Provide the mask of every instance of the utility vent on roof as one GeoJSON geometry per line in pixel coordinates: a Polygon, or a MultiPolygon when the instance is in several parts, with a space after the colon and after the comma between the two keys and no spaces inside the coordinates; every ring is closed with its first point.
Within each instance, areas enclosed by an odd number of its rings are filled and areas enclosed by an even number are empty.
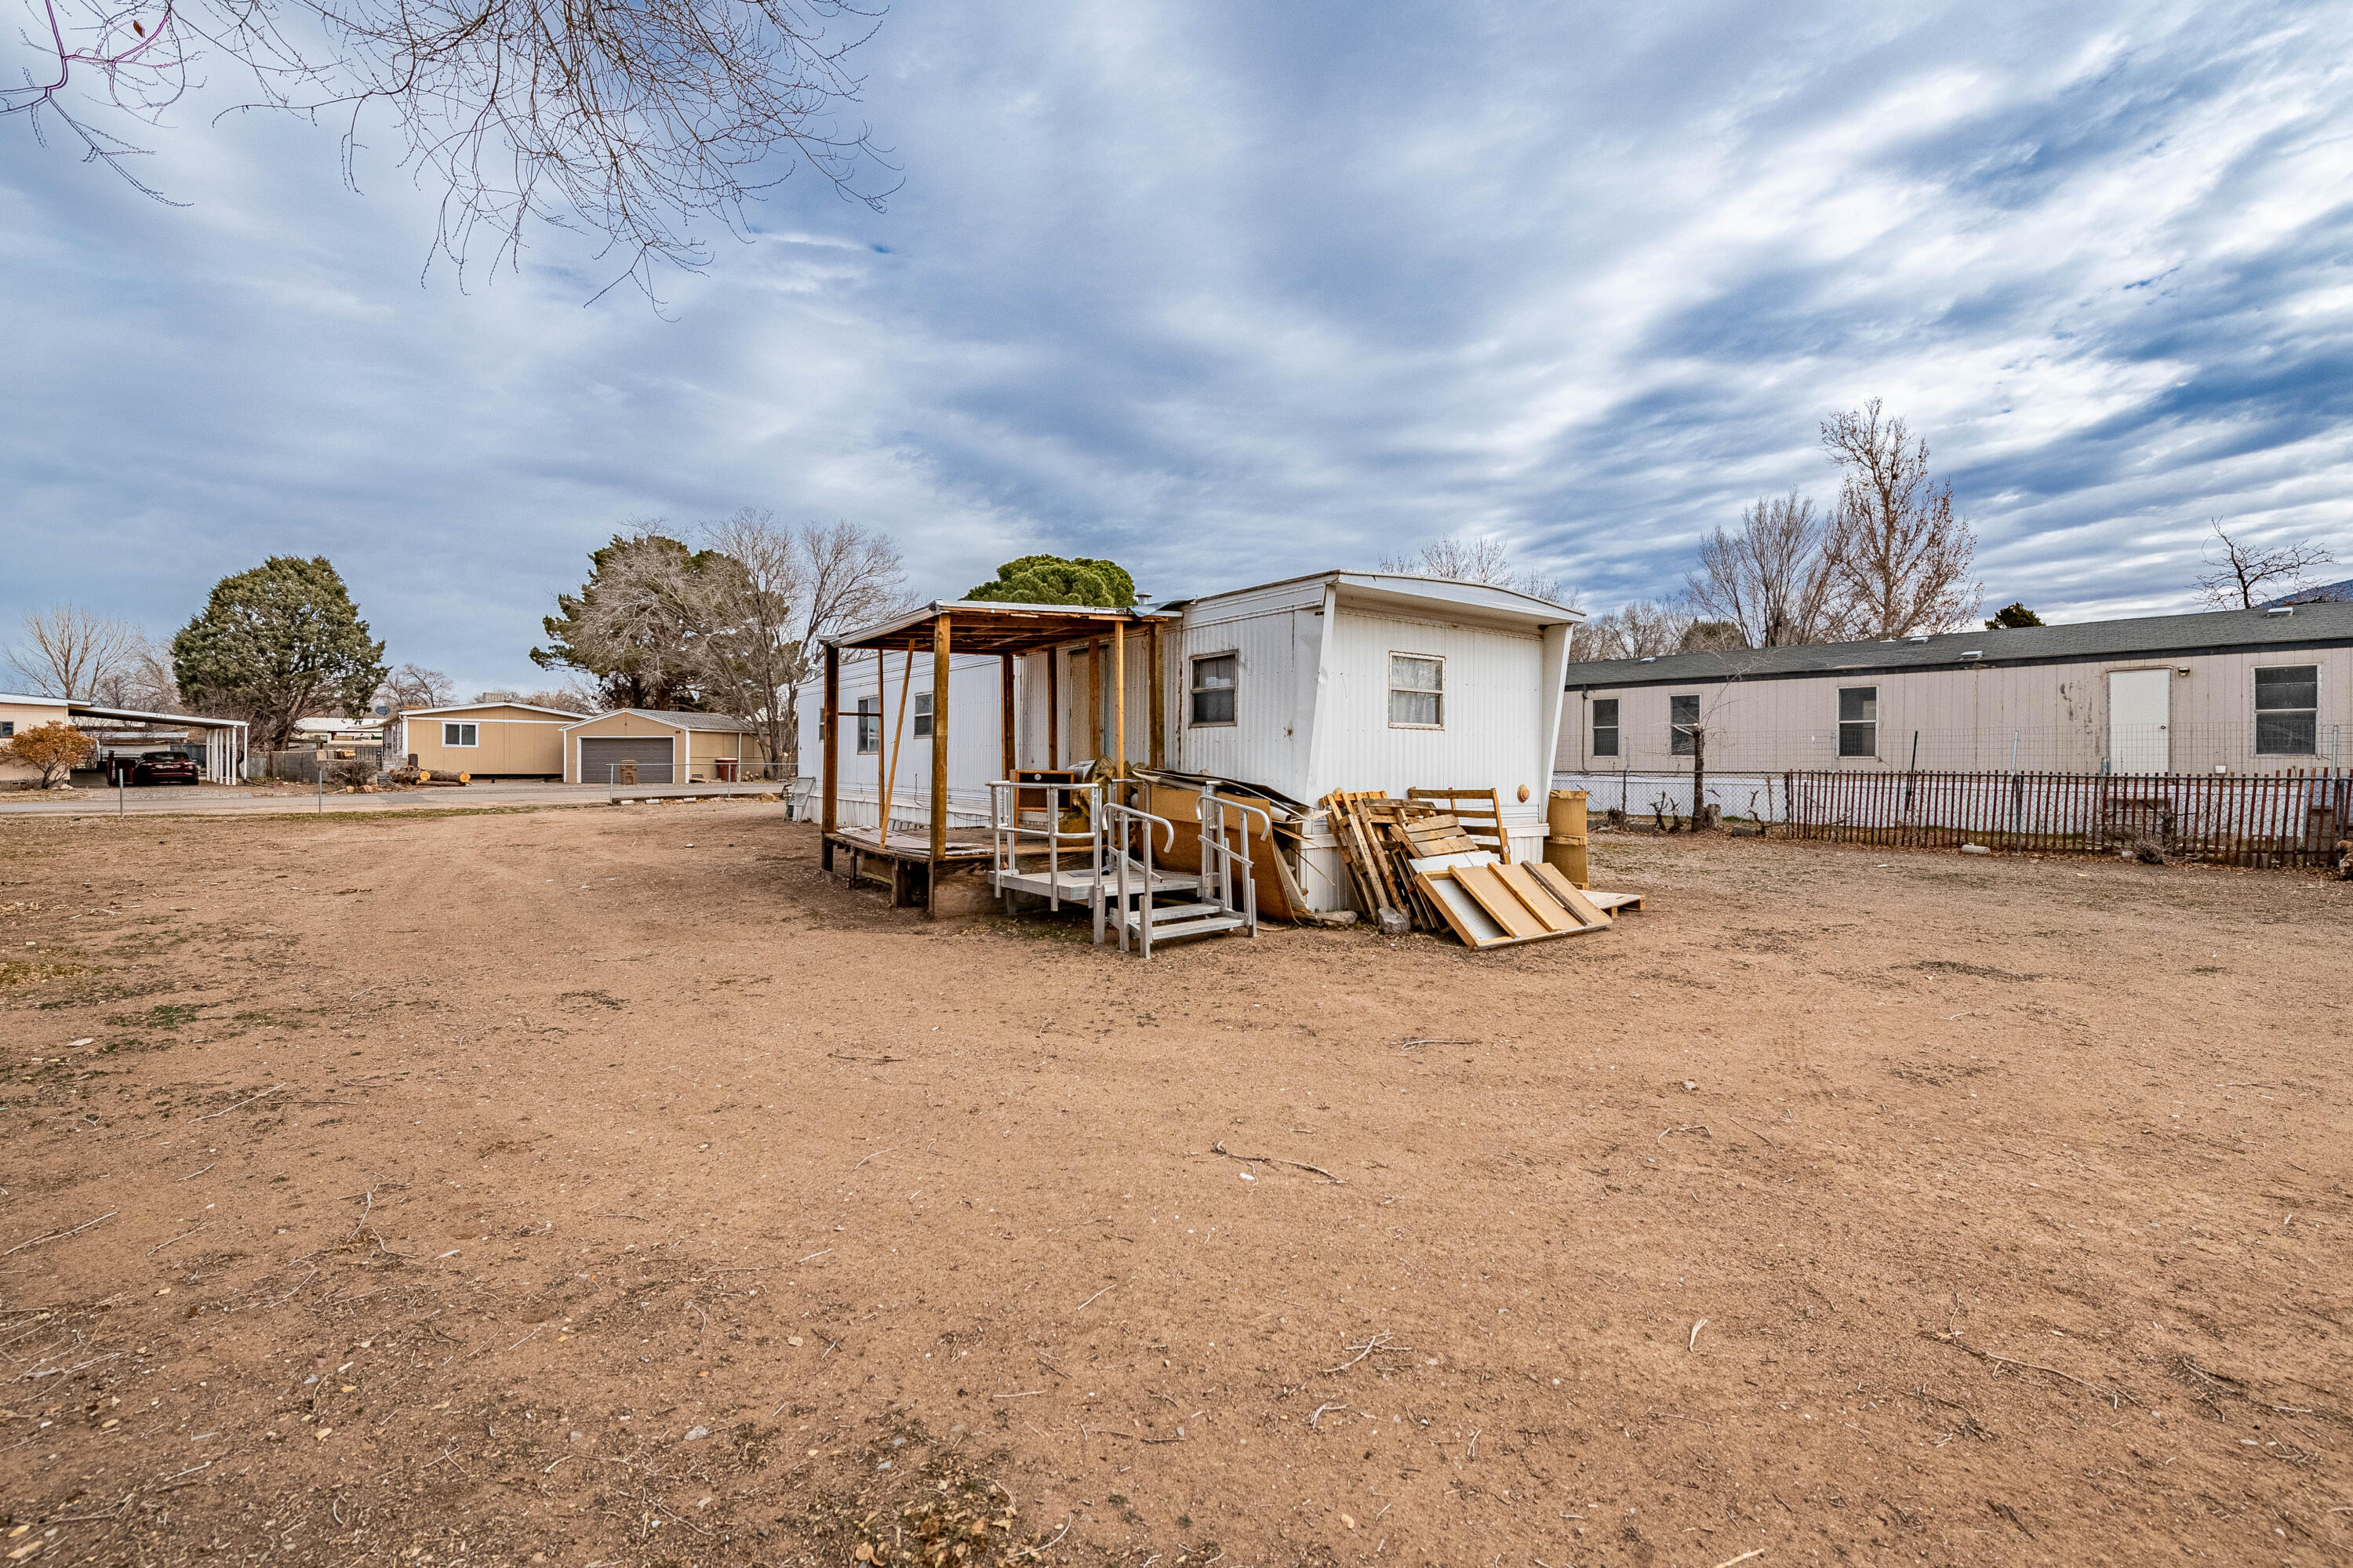
{"type": "Polygon", "coordinates": [[[1930,639],[1926,634],[1915,634],[1909,636],[1906,640],[1911,645],[1925,645],[1930,639]]]}
{"type": "Polygon", "coordinates": [[[1650,662],[1656,661],[1656,656],[1643,656],[1640,662],[1650,662]]]}
{"type": "Polygon", "coordinates": [[[1982,651],[1966,651],[1959,655],[1960,659],[1964,661],[1982,659],[1982,651]]]}
{"type": "Polygon", "coordinates": [[[2293,607],[2286,606],[2268,607],[2265,614],[2274,617],[2281,617],[2291,616],[2294,612],[2293,607]]]}

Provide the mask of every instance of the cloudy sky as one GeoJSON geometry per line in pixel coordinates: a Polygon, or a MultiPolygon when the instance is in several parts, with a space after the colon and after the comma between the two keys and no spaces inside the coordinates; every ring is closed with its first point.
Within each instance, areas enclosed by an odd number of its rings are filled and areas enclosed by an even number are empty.
{"type": "MultiPolygon", "coordinates": [[[[15,119],[0,122],[0,620],[67,599],[171,632],[219,577],[277,552],[330,556],[393,656],[448,670],[464,689],[530,683],[537,619],[622,519],[701,520],[748,504],[888,530],[924,595],[954,596],[1019,552],[1111,555],[1164,597],[1375,559],[1448,532],[1498,535],[1600,609],[1674,588],[1699,537],[1765,492],[1834,489],[1814,438],[1824,413],[1876,396],[1913,422],[1976,528],[1989,608],[2018,599],[2064,620],[2186,608],[2208,517],[2353,555],[2353,9],[2340,5],[1501,5],[974,6],[902,0],[861,54],[869,117],[904,183],[879,215],[801,175],[756,209],[748,244],[718,235],[705,274],[664,276],[662,312],[606,278],[554,233],[502,274],[427,267],[436,193],[406,180],[387,132],[344,187],[332,132],[265,115],[211,122],[227,87],[175,110],[141,173],[182,207],[158,206],[15,119]]],[[[30,68],[9,26],[0,69],[30,68]]]]}

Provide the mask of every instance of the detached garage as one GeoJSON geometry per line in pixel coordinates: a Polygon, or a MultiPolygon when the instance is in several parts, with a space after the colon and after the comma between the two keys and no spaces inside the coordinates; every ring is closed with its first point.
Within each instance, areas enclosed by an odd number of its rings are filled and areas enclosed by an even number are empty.
{"type": "Polygon", "coordinates": [[[748,773],[765,758],[751,726],[733,716],[712,713],[621,709],[573,724],[565,729],[565,776],[567,781],[604,785],[614,780],[624,768],[635,768],[635,781],[641,784],[679,784],[711,781],[723,771],[748,773]]]}
{"type": "Polygon", "coordinates": [[[439,775],[469,774],[477,779],[563,778],[565,728],[579,722],[578,714],[517,703],[488,703],[404,711],[391,725],[392,757],[439,775]]]}

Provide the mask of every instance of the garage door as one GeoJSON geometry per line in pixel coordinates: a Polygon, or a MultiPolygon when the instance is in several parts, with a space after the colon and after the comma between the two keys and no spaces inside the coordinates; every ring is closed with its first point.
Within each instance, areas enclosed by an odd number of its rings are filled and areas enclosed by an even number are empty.
{"type": "Polygon", "coordinates": [[[636,768],[636,781],[642,784],[667,784],[674,781],[671,775],[673,740],[670,737],[612,737],[585,736],[579,740],[582,782],[604,784],[615,779],[617,769],[633,763],[636,768]]]}

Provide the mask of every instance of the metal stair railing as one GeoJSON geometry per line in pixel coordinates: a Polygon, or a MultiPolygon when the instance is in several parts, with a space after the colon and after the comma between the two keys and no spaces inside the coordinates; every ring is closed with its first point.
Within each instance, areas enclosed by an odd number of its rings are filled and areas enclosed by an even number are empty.
{"type": "Polygon", "coordinates": [[[1139,892],[1142,899],[1137,930],[1141,957],[1148,960],[1151,956],[1154,924],[1154,883],[1152,830],[1155,825],[1165,831],[1165,847],[1173,848],[1176,824],[1137,807],[1108,802],[1103,807],[1103,834],[1116,858],[1113,885],[1121,950],[1128,950],[1130,897],[1139,892]],[[1126,849],[1132,836],[1140,837],[1141,862],[1126,849]],[[1131,872],[1140,874],[1140,884],[1131,884],[1131,872]]]}
{"type": "Polygon", "coordinates": [[[1267,831],[1271,850],[1271,817],[1261,809],[1216,794],[1214,781],[1203,785],[1196,809],[1200,825],[1201,897],[1213,898],[1223,910],[1244,920],[1248,936],[1256,938],[1258,928],[1254,875],[1248,852],[1250,818],[1255,817],[1267,831]],[[1229,832],[1237,833],[1242,845],[1238,852],[1228,841],[1229,832]]]}
{"type": "Polygon", "coordinates": [[[1063,849],[1083,843],[1095,943],[1103,941],[1104,916],[1103,889],[1104,824],[1100,783],[996,780],[990,782],[990,886],[1003,897],[1008,914],[1012,912],[1013,878],[1021,874],[1018,862],[1023,838],[1044,839],[1047,860],[1047,896],[1050,909],[1060,910],[1063,849]],[[1061,829],[1064,795],[1079,800],[1089,825],[1084,834],[1068,833],[1061,829]],[[1044,793],[1043,827],[1027,827],[1020,822],[1023,792],[1044,793]]]}

